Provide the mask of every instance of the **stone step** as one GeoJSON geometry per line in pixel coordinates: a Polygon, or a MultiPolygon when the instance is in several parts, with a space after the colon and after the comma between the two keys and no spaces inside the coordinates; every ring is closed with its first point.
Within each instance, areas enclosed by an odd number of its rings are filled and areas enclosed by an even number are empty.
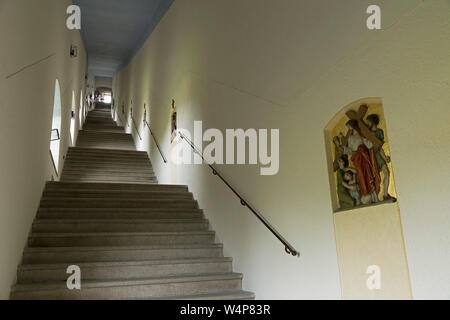
{"type": "Polygon", "coordinates": [[[94,119],[105,119],[115,122],[112,120],[112,116],[111,112],[99,112],[97,113],[89,113],[89,114],[86,118],[86,120],[94,119]]]}
{"type": "Polygon", "coordinates": [[[97,125],[97,124],[101,125],[104,124],[113,125],[115,124],[111,117],[109,119],[103,116],[89,116],[91,117],[87,117],[86,123],[93,124],[97,125]]]}
{"type": "MultiPolygon", "coordinates": [[[[106,142],[117,142],[134,144],[133,138],[132,136],[127,134],[107,133],[103,133],[103,135],[95,134],[88,134],[78,135],[78,137],[81,141],[86,142],[98,143],[101,142],[101,143],[106,142]]],[[[77,144],[77,147],[83,147],[77,144]]]]}
{"type": "Polygon", "coordinates": [[[87,119],[91,117],[107,117],[107,118],[112,120],[112,111],[110,110],[95,110],[90,112],[89,113],[87,117],[86,117],[87,119]]]}
{"type": "Polygon", "coordinates": [[[121,158],[104,158],[82,157],[76,156],[78,157],[68,157],[65,162],[65,164],[70,165],[78,165],[104,167],[102,166],[124,167],[147,167],[152,167],[148,159],[132,158],[127,159],[121,158]]]}
{"type": "Polygon", "coordinates": [[[102,140],[111,141],[133,141],[133,137],[131,134],[121,133],[113,133],[91,132],[87,133],[79,132],[78,137],[88,140],[97,141],[99,140],[104,141],[102,140]]]}
{"type": "Polygon", "coordinates": [[[73,167],[78,167],[107,168],[115,168],[119,169],[124,168],[151,168],[153,169],[152,165],[147,162],[149,161],[116,161],[112,160],[106,161],[96,161],[80,160],[66,159],[64,166],[73,167]]]}
{"type": "Polygon", "coordinates": [[[92,174],[96,174],[100,173],[104,175],[105,174],[112,174],[125,173],[123,172],[134,174],[138,174],[142,173],[145,174],[149,174],[155,177],[155,174],[152,167],[147,167],[143,166],[139,167],[133,167],[127,166],[119,167],[93,166],[89,166],[85,165],[81,166],[73,165],[64,165],[64,174],[77,174],[82,173],[82,175],[92,174]]]}
{"type": "Polygon", "coordinates": [[[156,179],[154,173],[150,171],[139,170],[125,169],[123,171],[111,172],[113,171],[104,170],[98,169],[100,170],[71,170],[63,172],[62,177],[73,178],[97,178],[97,177],[101,178],[105,177],[110,178],[127,178],[152,179],[156,179]]]}
{"type": "Polygon", "coordinates": [[[97,114],[95,115],[90,115],[86,117],[86,122],[88,122],[93,124],[98,123],[102,123],[115,124],[110,114],[108,119],[107,115],[101,114],[97,114]]]}
{"type": "Polygon", "coordinates": [[[48,198],[42,197],[40,204],[40,208],[50,208],[54,207],[63,208],[175,208],[198,209],[198,204],[196,200],[192,199],[182,199],[172,198],[166,199],[162,197],[157,199],[135,199],[131,198],[121,199],[99,198],[94,199],[90,198],[48,198]]]}
{"type": "Polygon", "coordinates": [[[137,169],[147,170],[151,170],[153,173],[153,167],[149,164],[132,164],[134,165],[126,164],[110,164],[88,163],[80,163],[68,161],[66,161],[64,165],[64,170],[79,169],[102,169],[114,171],[120,171],[127,168],[132,169],[139,170],[137,169]]]}
{"type": "Polygon", "coordinates": [[[22,260],[24,264],[72,263],[92,262],[119,261],[125,262],[130,261],[157,260],[172,259],[223,257],[223,244],[211,243],[213,244],[189,244],[167,245],[106,247],[95,246],[89,247],[50,247],[46,248],[32,247],[25,248],[22,260]]]}
{"type": "Polygon", "coordinates": [[[82,290],[68,290],[66,282],[62,281],[34,284],[20,284],[13,287],[11,293],[11,300],[32,300],[36,299],[43,300],[58,300],[71,299],[75,300],[92,299],[119,299],[125,297],[150,297],[154,298],[161,297],[176,297],[182,295],[195,295],[226,291],[240,290],[242,285],[242,274],[231,273],[227,274],[217,274],[193,276],[180,276],[157,278],[126,280],[114,280],[104,281],[90,280],[82,281],[82,290]]]}
{"type": "Polygon", "coordinates": [[[208,220],[204,219],[116,219],[101,219],[97,220],[91,219],[77,219],[39,219],[34,221],[32,228],[32,233],[79,233],[102,232],[162,232],[207,231],[209,226],[208,220]]]}
{"type": "MultiPolygon", "coordinates": [[[[98,137],[94,137],[94,136],[90,137],[82,136],[78,135],[77,147],[88,148],[79,145],[78,142],[89,143],[97,144],[112,143],[116,143],[132,145],[134,146],[134,142],[131,137],[119,138],[114,137],[114,138],[98,137]]],[[[119,148],[116,150],[120,150],[119,148]]]]}
{"type": "MultiPolygon", "coordinates": [[[[97,134],[98,132],[94,130],[89,130],[83,129],[78,132],[81,134],[97,134]]],[[[122,132],[117,134],[121,134],[130,135],[130,134],[125,132],[125,131],[122,132]]],[[[123,127],[116,126],[116,128],[121,129],[126,129],[123,127]]],[[[114,120],[112,123],[115,124],[114,120]]],[[[101,120],[100,118],[97,119],[101,120]]]]}
{"type": "Polygon", "coordinates": [[[93,119],[95,118],[92,118],[87,120],[84,127],[84,130],[89,130],[93,131],[104,127],[119,128],[115,123],[110,121],[99,118],[93,119]],[[88,127],[91,129],[86,129],[86,127],[88,127]]]}
{"type": "Polygon", "coordinates": [[[104,190],[111,191],[115,190],[126,191],[170,191],[187,192],[189,188],[185,185],[168,185],[160,184],[156,185],[152,184],[147,185],[139,184],[135,184],[105,183],[74,183],[62,182],[50,181],[46,183],[46,190],[53,190],[55,189],[60,190],[65,189],[74,190],[104,190]]]}
{"type": "Polygon", "coordinates": [[[92,141],[79,136],[79,140],[77,142],[77,146],[85,148],[101,149],[114,150],[121,150],[132,151],[137,150],[133,141],[108,140],[104,139],[96,139],[96,141],[92,141]],[[123,149],[125,148],[134,148],[132,149],[123,149]]]}
{"type": "Polygon", "coordinates": [[[106,127],[119,128],[116,123],[112,121],[108,121],[100,118],[88,118],[86,122],[84,128],[85,128],[87,124],[90,128],[91,126],[91,130],[98,130],[99,128],[106,127]]]}
{"type": "Polygon", "coordinates": [[[68,170],[67,172],[63,172],[61,176],[63,178],[60,180],[64,180],[64,178],[87,179],[96,179],[110,181],[113,183],[116,178],[118,183],[120,179],[130,180],[135,179],[139,181],[148,180],[156,180],[156,177],[153,171],[149,171],[134,169],[125,169],[122,171],[118,171],[114,172],[106,170],[98,169],[92,170],[68,170]]]}
{"type": "MultiPolygon", "coordinates": [[[[232,259],[220,257],[218,258],[204,258],[161,260],[128,261],[116,262],[109,262],[79,263],[75,264],[80,268],[82,282],[89,280],[98,280],[102,281],[120,279],[125,280],[129,279],[150,278],[178,276],[186,276],[216,274],[228,274],[232,272],[232,259]]],[[[43,264],[21,265],[18,269],[18,284],[58,281],[66,281],[68,277],[67,270],[70,264],[64,263],[62,264],[43,264]]]]}
{"type": "Polygon", "coordinates": [[[109,159],[118,160],[137,160],[149,162],[148,154],[144,153],[139,154],[135,154],[133,150],[120,150],[124,153],[108,153],[108,151],[117,149],[94,149],[97,151],[94,153],[90,153],[85,151],[73,152],[68,153],[66,157],[68,159],[72,158],[73,159],[79,159],[81,158],[85,160],[105,160],[109,159]],[[105,151],[103,154],[101,151],[105,151]],[[130,153],[126,152],[130,151],[130,153]]]}
{"type": "Polygon", "coordinates": [[[213,243],[215,238],[215,231],[196,231],[194,232],[153,232],[103,233],[31,233],[28,240],[28,247],[68,247],[91,246],[125,246],[148,245],[177,244],[188,244],[213,243]]]}
{"type": "Polygon", "coordinates": [[[95,128],[84,125],[83,128],[91,130],[94,129],[98,132],[102,132],[115,133],[122,133],[124,129],[123,128],[113,127],[99,128],[95,128]]]}
{"type": "Polygon", "coordinates": [[[133,137],[131,134],[121,133],[102,133],[93,132],[91,133],[79,133],[78,137],[85,139],[83,140],[92,141],[123,141],[127,142],[129,141],[133,141],[133,137]]]}
{"type": "Polygon", "coordinates": [[[65,165],[69,165],[71,164],[78,165],[103,167],[104,166],[109,166],[114,168],[121,167],[133,166],[140,167],[153,167],[148,158],[134,157],[130,157],[126,159],[122,158],[96,158],[94,157],[70,156],[66,158],[65,165]]]}
{"type": "Polygon", "coordinates": [[[71,177],[75,177],[79,178],[90,177],[95,178],[98,176],[112,176],[120,178],[121,177],[156,178],[153,169],[147,168],[125,168],[121,170],[119,169],[113,170],[115,169],[89,168],[84,169],[80,168],[69,168],[68,170],[64,170],[62,176],[71,177]]]}
{"type": "Polygon", "coordinates": [[[84,147],[91,148],[99,148],[105,150],[113,149],[117,149],[119,148],[123,150],[128,150],[133,151],[131,150],[136,150],[136,148],[134,144],[130,142],[128,143],[122,143],[114,142],[110,143],[102,142],[94,143],[83,141],[82,140],[77,142],[77,145],[84,147]]]}
{"type": "Polygon", "coordinates": [[[86,124],[88,124],[96,128],[96,127],[100,127],[104,125],[112,126],[117,127],[117,124],[110,118],[109,120],[102,117],[88,117],[86,120],[86,124]]]}
{"type": "Polygon", "coordinates": [[[127,165],[116,166],[112,164],[107,165],[107,164],[102,165],[97,163],[90,165],[86,163],[82,164],[69,161],[64,166],[63,174],[67,173],[68,174],[76,174],[87,175],[82,172],[89,171],[89,174],[105,173],[118,174],[125,173],[146,174],[153,174],[154,172],[152,167],[145,164],[141,164],[127,165]]]}
{"type": "MultiPolygon", "coordinates": [[[[130,163],[144,163],[148,164],[149,160],[148,156],[138,155],[110,155],[112,156],[104,155],[97,155],[69,154],[66,158],[67,161],[71,161],[92,162],[117,162],[125,164],[130,163]]],[[[109,149],[102,149],[106,151],[109,149]]]]}
{"type": "Polygon", "coordinates": [[[98,208],[39,208],[37,215],[37,219],[199,219],[204,218],[203,210],[198,209],[168,208],[167,209],[159,208],[104,208],[106,209],[98,208]]]}
{"type": "Polygon", "coordinates": [[[93,176],[94,175],[89,176],[69,175],[64,175],[61,177],[61,181],[72,182],[113,182],[117,181],[123,183],[140,183],[147,184],[152,183],[157,184],[158,182],[156,178],[151,176],[145,177],[129,176],[131,175],[123,176],[117,176],[107,172],[104,176],[99,175],[93,176]]]}
{"type": "Polygon", "coordinates": [[[79,167],[103,168],[111,168],[116,169],[129,168],[140,169],[138,168],[150,169],[154,169],[149,163],[144,161],[140,162],[129,162],[123,163],[125,162],[104,161],[100,162],[96,161],[80,161],[66,160],[64,167],[66,166],[74,168],[79,167]]]}
{"type": "MultiPolygon", "coordinates": [[[[117,144],[118,146],[115,150],[122,150],[123,145],[136,147],[135,146],[134,141],[130,139],[118,139],[94,138],[87,138],[83,136],[79,136],[77,141],[77,145],[78,147],[95,149],[96,147],[89,146],[89,147],[80,144],[99,145],[97,149],[104,149],[106,145],[112,145],[117,144]]],[[[113,150],[115,149],[112,147],[108,148],[113,150]]]]}
{"type": "Polygon", "coordinates": [[[154,298],[148,297],[142,297],[138,298],[130,297],[123,298],[123,300],[202,300],[200,301],[207,300],[224,300],[228,301],[235,300],[255,300],[255,295],[254,293],[241,290],[235,291],[229,291],[215,292],[206,294],[190,295],[179,296],[167,297],[154,298]]]}
{"type": "Polygon", "coordinates": [[[123,133],[124,133],[124,127],[122,126],[118,126],[116,123],[112,122],[113,123],[107,122],[99,124],[94,120],[92,121],[86,121],[83,127],[84,130],[88,130],[97,131],[101,130],[103,128],[113,129],[118,132],[123,133]]]}
{"type": "Polygon", "coordinates": [[[148,184],[152,183],[156,184],[159,182],[155,179],[127,179],[121,178],[107,177],[105,178],[91,178],[93,179],[85,178],[62,178],[61,181],[68,182],[73,182],[94,183],[98,183],[96,182],[105,183],[112,183],[117,182],[124,183],[137,184],[139,183],[144,184],[148,184]]]}
{"type": "Polygon", "coordinates": [[[77,150],[69,150],[66,156],[83,156],[97,158],[111,157],[124,158],[141,158],[149,160],[147,152],[138,151],[134,150],[110,149],[85,148],[77,150]]]}
{"type": "Polygon", "coordinates": [[[101,149],[89,148],[76,147],[72,147],[68,149],[68,155],[72,154],[76,155],[78,154],[82,154],[108,156],[118,155],[135,156],[143,156],[148,158],[148,156],[147,152],[143,151],[135,151],[137,150],[132,151],[116,149],[109,149],[105,151],[105,150],[101,149]]]}
{"type": "Polygon", "coordinates": [[[43,199],[66,198],[101,198],[105,199],[107,198],[120,199],[124,198],[141,199],[150,199],[173,198],[180,199],[178,198],[187,199],[193,199],[193,194],[189,192],[153,191],[138,191],[116,190],[92,190],[86,191],[74,189],[67,189],[63,190],[45,190],[43,193],[43,199]]]}

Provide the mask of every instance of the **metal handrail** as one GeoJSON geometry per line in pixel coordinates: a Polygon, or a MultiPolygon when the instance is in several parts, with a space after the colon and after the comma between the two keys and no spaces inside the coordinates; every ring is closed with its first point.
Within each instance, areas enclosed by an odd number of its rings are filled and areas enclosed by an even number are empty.
{"type": "Polygon", "coordinates": [[[196,147],[192,141],[188,138],[180,131],[177,130],[177,132],[183,140],[184,140],[190,145],[194,152],[198,154],[202,158],[203,162],[209,166],[213,174],[219,177],[222,181],[239,199],[241,204],[249,209],[264,225],[285,247],[286,253],[299,257],[300,253],[281,235],[279,233],[269,222],[248,203],[230,184],[210,163],[206,161],[202,154],[196,147]]]}
{"type": "Polygon", "coordinates": [[[157,139],[154,134],[147,121],[144,119],[143,121],[149,130],[153,138],[161,156],[165,164],[166,162],[167,164],[167,160],[161,149],[157,139]]]}
{"type": "Polygon", "coordinates": [[[131,116],[132,122],[138,135],[140,139],[141,141],[142,139],[142,138],[139,132],[139,130],[134,119],[132,115],[131,116]]]}
{"type": "Polygon", "coordinates": [[[54,169],[54,171],[57,177],[59,177],[57,168],[56,167],[55,161],[54,160],[53,155],[51,150],[49,150],[50,156],[51,161],[54,169]]]}
{"type": "Polygon", "coordinates": [[[117,116],[121,122],[121,123],[127,127],[129,126],[129,123],[124,121],[123,121],[122,117],[121,117],[119,112],[115,113],[117,114],[117,116]]]}

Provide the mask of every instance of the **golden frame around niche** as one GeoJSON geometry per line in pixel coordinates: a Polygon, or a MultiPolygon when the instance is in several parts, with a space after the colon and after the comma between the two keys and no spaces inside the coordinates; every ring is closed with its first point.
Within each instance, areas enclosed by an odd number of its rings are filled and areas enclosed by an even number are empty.
{"type": "Polygon", "coordinates": [[[365,98],[353,102],[340,110],[327,125],[324,130],[331,199],[333,212],[339,212],[396,201],[397,195],[395,184],[384,112],[382,98],[365,98]]]}

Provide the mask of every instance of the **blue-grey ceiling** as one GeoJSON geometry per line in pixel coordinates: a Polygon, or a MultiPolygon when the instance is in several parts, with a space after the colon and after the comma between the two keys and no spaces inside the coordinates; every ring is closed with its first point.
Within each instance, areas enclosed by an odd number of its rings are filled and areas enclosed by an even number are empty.
{"type": "Polygon", "coordinates": [[[136,53],[157,25],[167,11],[174,0],[73,0],[74,4],[80,6],[81,10],[82,27],[81,32],[84,44],[86,48],[88,55],[89,74],[93,76],[108,77],[113,77],[117,71],[128,63],[136,53]]]}

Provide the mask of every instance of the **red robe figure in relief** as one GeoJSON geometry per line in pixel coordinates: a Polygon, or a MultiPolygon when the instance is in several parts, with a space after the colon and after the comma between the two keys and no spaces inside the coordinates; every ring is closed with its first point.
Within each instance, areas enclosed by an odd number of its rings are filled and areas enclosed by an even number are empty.
{"type": "Polygon", "coordinates": [[[380,187],[381,179],[376,160],[373,148],[373,143],[369,140],[362,136],[361,136],[358,123],[356,120],[349,120],[346,124],[350,132],[347,145],[342,145],[340,146],[342,153],[349,155],[354,166],[355,167],[361,194],[361,204],[368,204],[378,202],[378,195],[380,191],[380,187]]]}

